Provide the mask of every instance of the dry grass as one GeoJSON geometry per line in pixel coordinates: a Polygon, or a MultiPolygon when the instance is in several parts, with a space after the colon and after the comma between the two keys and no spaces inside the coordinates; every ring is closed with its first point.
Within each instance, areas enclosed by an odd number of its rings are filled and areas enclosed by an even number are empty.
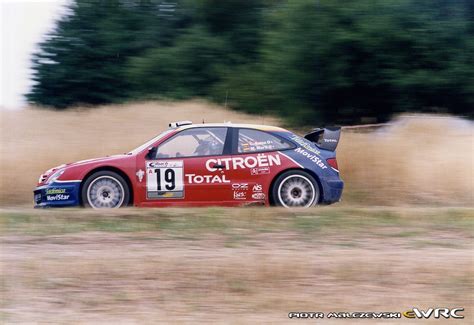
{"type": "Polygon", "coordinates": [[[2,264],[0,315],[6,323],[99,323],[217,322],[222,323],[286,323],[289,311],[404,311],[413,307],[460,306],[465,308],[466,323],[472,320],[472,299],[474,271],[472,260],[472,209],[383,208],[379,209],[330,207],[296,212],[274,209],[133,209],[103,213],[80,210],[38,211],[22,210],[2,210],[0,216],[2,222],[0,260],[2,264]],[[101,219],[117,223],[117,228],[94,222],[101,219]]]}
{"type": "Polygon", "coordinates": [[[463,119],[447,116],[425,115],[414,116],[403,116],[393,121],[393,125],[368,133],[343,133],[338,151],[338,160],[340,164],[341,174],[346,183],[346,199],[351,202],[394,205],[405,204],[474,205],[474,123],[463,119]]]}
{"type": "MultiPolygon", "coordinates": [[[[179,103],[153,102],[106,106],[94,109],[78,109],[62,112],[34,109],[19,111],[1,111],[0,205],[31,204],[33,188],[39,175],[47,169],[62,163],[125,152],[141,144],[166,128],[169,122],[175,120],[186,120],[214,122],[226,121],[252,123],[281,124],[277,119],[267,117],[263,118],[230,111],[207,103],[194,101],[179,103]]],[[[396,120],[393,126],[366,133],[343,132],[338,151],[338,160],[342,177],[346,183],[343,201],[349,203],[393,205],[408,204],[473,205],[474,177],[473,123],[458,118],[422,115],[414,118],[403,117],[396,120]]]]}
{"type": "Polygon", "coordinates": [[[50,168],[64,163],[127,152],[137,147],[167,128],[170,121],[189,120],[200,123],[203,119],[207,122],[221,122],[228,121],[246,123],[259,123],[263,121],[268,124],[278,124],[277,119],[266,117],[262,118],[239,113],[198,101],[191,101],[182,103],[162,102],[148,102],[124,105],[113,105],[92,109],[79,108],[61,112],[41,109],[29,109],[18,111],[0,111],[1,134],[0,143],[1,148],[0,157],[0,205],[28,204],[32,203],[32,191],[41,173],[50,168]]]}

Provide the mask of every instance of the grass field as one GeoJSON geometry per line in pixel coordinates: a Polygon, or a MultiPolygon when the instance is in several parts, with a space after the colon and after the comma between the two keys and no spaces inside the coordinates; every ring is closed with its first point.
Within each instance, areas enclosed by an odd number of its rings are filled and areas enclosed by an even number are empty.
{"type": "Polygon", "coordinates": [[[298,211],[254,208],[230,209],[128,209],[103,213],[81,210],[47,210],[4,209],[0,211],[1,229],[0,237],[2,269],[1,286],[1,317],[5,323],[25,322],[62,323],[137,323],[178,322],[285,323],[289,311],[404,311],[413,307],[460,306],[465,308],[466,321],[472,320],[474,267],[472,261],[474,208],[366,208],[328,207],[298,211]]]}

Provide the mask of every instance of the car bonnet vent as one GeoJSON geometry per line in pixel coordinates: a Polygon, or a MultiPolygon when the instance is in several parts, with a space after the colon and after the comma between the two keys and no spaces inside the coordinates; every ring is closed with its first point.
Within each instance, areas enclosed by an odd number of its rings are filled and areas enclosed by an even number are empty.
{"type": "Polygon", "coordinates": [[[178,122],[173,122],[169,123],[169,127],[171,128],[175,128],[186,125],[192,125],[192,121],[176,121],[178,122]]]}

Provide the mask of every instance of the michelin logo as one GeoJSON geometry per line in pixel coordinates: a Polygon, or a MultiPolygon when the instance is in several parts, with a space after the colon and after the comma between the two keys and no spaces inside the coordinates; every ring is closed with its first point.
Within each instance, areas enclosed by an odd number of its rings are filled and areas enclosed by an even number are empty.
{"type": "Polygon", "coordinates": [[[252,199],[259,200],[264,200],[265,198],[265,194],[260,192],[261,193],[253,193],[252,195],[252,199]]]}

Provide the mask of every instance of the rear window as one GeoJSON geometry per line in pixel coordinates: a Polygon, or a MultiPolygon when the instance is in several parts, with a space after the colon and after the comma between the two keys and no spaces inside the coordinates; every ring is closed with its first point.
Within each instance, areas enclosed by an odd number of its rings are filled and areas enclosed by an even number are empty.
{"type": "Polygon", "coordinates": [[[258,152],[273,151],[289,149],[293,147],[293,145],[287,141],[283,139],[266,132],[258,130],[252,129],[239,129],[238,134],[238,153],[249,153],[258,152]]]}

